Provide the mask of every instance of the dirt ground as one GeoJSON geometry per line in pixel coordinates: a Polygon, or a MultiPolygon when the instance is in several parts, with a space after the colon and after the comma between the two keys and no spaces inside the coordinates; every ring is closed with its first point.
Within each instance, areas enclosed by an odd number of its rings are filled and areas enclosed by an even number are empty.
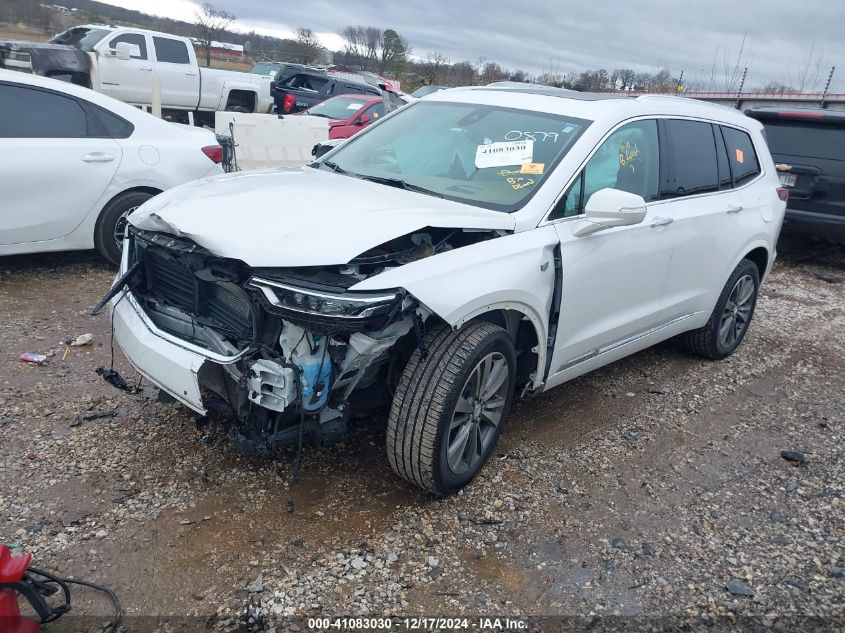
{"type": "MultiPolygon", "coordinates": [[[[199,428],[190,410],[157,402],[157,389],[142,382],[137,394],[115,389],[95,372],[111,364],[109,315],[86,314],[107,288],[114,272],[91,252],[0,258],[0,541],[33,553],[38,567],[104,584],[117,591],[127,613],[126,626],[142,630],[145,616],[172,616],[167,631],[195,625],[222,630],[299,630],[302,616],[356,615],[431,616],[563,616],[531,630],[550,630],[553,622],[594,630],[663,626],[668,622],[756,630],[833,630],[845,622],[843,563],[845,472],[845,252],[842,247],[782,239],[779,260],[764,286],[751,331],[737,353],[725,362],[710,362],[689,356],[671,341],[597,371],[516,407],[494,456],[474,483],[457,496],[437,500],[402,482],[390,471],[384,451],[384,418],[354,423],[348,440],[327,450],[305,450],[302,482],[291,487],[291,452],[269,459],[237,453],[223,429],[199,428]],[[27,365],[17,359],[23,351],[49,354],[45,365],[27,365]],[[84,333],[93,334],[93,344],[69,348],[67,342],[84,333]],[[807,460],[800,465],[780,457],[787,450],[801,451],[807,460]]],[[[90,626],[101,627],[111,614],[108,601],[87,589],[74,590],[74,614],[95,616],[90,626]]],[[[134,389],[139,379],[116,348],[113,363],[134,389]]]]}

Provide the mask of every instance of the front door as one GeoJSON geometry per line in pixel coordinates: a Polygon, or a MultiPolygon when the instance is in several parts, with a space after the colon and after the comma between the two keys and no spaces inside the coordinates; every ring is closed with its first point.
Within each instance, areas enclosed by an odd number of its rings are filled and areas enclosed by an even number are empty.
{"type": "Polygon", "coordinates": [[[556,228],[561,244],[563,279],[560,314],[550,375],[560,372],[645,334],[660,324],[663,316],[663,294],[673,250],[672,225],[654,202],[659,199],[659,146],[656,120],[641,120],[626,124],[613,132],[602,142],[555,210],[556,228]],[[641,195],[649,205],[645,220],[636,225],[606,229],[583,237],[573,236],[573,230],[586,220],[581,217],[590,195],[607,186],[641,195]]]}
{"type": "Polygon", "coordinates": [[[150,105],[151,101],[153,66],[148,38],[144,34],[136,33],[122,33],[100,43],[97,47],[97,81],[102,93],[130,104],[139,105],[150,105]],[[126,60],[119,59],[116,55],[116,45],[121,42],[130,44],[130,58],[126,60]]]}

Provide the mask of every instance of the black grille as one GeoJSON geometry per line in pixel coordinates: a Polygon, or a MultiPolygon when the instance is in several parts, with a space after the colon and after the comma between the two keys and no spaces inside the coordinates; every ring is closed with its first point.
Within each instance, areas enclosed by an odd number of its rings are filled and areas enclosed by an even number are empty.
{"type": "Polygon", "coordinates": [[[193,274],[180,259],[165,252],[161,252],[153,249],[147,249],[145,259],[148,287],[162,300],[166,303],[188,311],[192,311],[195,303],[195,295],[196,279],[193,274]]]}
{"type": "MultiPolygon", "coordinates": [[[[234,343],[253,339],[253,307],[246,292],[234,283],[217,280],[211,268],[212,263],[207,256],[180,252],[147,243],[142,255],[145,274],[145,283],[134,291],[140,298],[158,305],[175,307],[191,315],[196,323],[210,327],[234,343]]],[[[158,318],[154,310],[146,310],[151,317],[162,329],[167,329],[167,319],[158,318]]]]}

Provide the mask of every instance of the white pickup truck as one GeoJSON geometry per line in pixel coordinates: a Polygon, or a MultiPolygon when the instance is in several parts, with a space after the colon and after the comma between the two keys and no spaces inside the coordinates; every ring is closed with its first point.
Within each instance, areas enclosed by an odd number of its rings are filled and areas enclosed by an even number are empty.
{"type": "Polygon", "coordinates": [[[192,42],[187,38],[164,33],[134,28],[99,25],[83,25],[73,27],[53,37],[49,44],[73,46],[86,53],[90,60],[90,88],[133,105],[148,107],[152,105],[152,76],[157,75],[160,79],[163,112],[185,116],[185,112],[194,112],[202,119],[209,119],[213,125],[212,112],[226,110],[241,112],[269,113],[273,105],[268,82],[253,74],[199,67],[192,42]]]}

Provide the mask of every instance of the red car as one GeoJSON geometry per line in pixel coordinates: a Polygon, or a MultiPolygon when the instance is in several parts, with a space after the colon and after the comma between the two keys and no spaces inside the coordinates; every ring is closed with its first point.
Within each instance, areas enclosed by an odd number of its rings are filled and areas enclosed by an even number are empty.
{"type": "Polygon", "coordinates": [[[346,94],[333,97],[304,111],[304,114],[329,118],[329,139],[344,139],[352,136],[369,124],[386,114],[382,97],[356,94],[346,94]]]}

